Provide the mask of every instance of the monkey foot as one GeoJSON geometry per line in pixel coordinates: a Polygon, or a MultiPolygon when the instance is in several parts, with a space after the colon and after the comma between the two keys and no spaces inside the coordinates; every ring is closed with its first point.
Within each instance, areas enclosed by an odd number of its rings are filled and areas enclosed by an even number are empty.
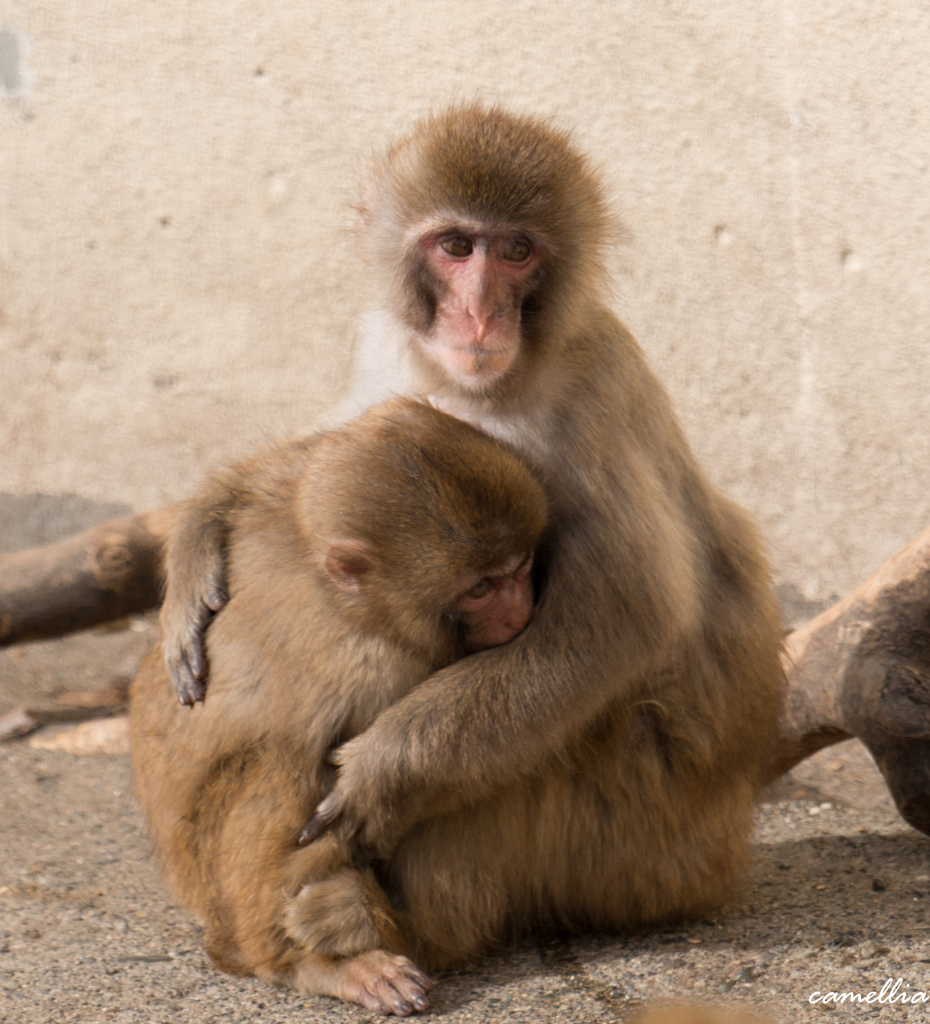
{"type": "Polygon", "coordinates": [[[887,562],[874,576],[847,597],[787,638],[785,661],[788,688],[782,732],[771,772],[773,778],[816,750],[853,735],[861,740],[872,754],[887,783],[902,816],[914,827],[930,836],[930,529],[887,562]]]}
{"type": "Polygon", "coordinates": [[[395,1015],[404,1017],[429,1008],[428,993],[432,986],[430,979],[406,957],[381,950],[372,950],[345,960],[327,961],[314,956],[297,968],[296,988],[314,994],[330,994],[349,1002],[355,1002],[369,1010],[384,1015],[395,1015]]]}

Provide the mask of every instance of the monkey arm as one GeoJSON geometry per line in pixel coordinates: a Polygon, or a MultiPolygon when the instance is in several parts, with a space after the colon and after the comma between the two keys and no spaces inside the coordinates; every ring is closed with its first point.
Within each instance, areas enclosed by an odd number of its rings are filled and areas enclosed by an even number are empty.
{"type": "Polygon", "coordinates": [[[636,682],[648,672],[657,651],[669,651],[695,623],[680,616],[692,599],[675,602],[676,586],[657,590],[655,577],[648,581],[642,567],[656,560],[632,558],[625,561],[625,587],[603,570],[603,564],[618,565],[617,556],[600,548],[599,538],[613,535],[593,524],[559,531],[546,588],[535,618],[525,632],[506,645],[469,657],[433,675],[413,692],[381,714],[367,731],[338,748],[332,759],[340,768],[338,783],[301,839],[307,843],[340,817],[349,830],[357,830],[360,844],[384,855],[419,820],[476,800],[534,771],[566,748],[608,705],[625,692],[634,698],[636,682]],[[635,605],[623,598],[632,592],[640,598],[635,605]]]}
{"type": "Polygon", "coordinates": [[[174,511],[172,507],[154,512],[110,520],[60,542],[27,551],[0,554],[0,646],[61,635],[158,606],[163,574],[163,547],[174,511]]]}
{"type": "Polygon", "coordinates": [[[206,630],[212,616],[227,603],[226,585],[225,544],[232,495],[218,484],[201,497],[182,506],[168,539],[165,552],[166,588],[160,621],[165,662],[181,703],[191,705],[204,698],[206,689],[207,661],[205,649],[206,630]]]}
{"type": "Polygon", "coordinates": [[[205,697],[208,670],[206,651],[206,631],[212,618],[227,602],[227,540],[236,515],[248,507],[266,500],[274,500],[296,465],[298,470],[321,435],[310,435],[271,445],[212,478],[196,497],[177,506],[165,548],[165,594],[160,615],[161,641],[169,674],[181,703],[191,705],[205,697]]]}

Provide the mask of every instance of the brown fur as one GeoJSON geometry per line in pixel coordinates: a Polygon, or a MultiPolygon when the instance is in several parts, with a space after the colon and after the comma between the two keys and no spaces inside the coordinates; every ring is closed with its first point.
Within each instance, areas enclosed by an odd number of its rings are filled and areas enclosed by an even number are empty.
{"type": "Polygon", "coordinates": [[[300,828],[333,781],[327,751],[368,727],[377,715],[440,667],[463,655],[467,635],[450,611],[459,589],[534,548],[545,522],[545,501],[532,475],[497,442],[444,414],[407,399],[374,410],[345,430],[268,451],[213,482],[204,496],[223,505],[228,521],[228,567],[233,596],[210,630],[211,686],[206,702],[192,711],[179,706],[158,650],[149,656],[133,686],[130,721],[137,790],[173,887],[207,922],[206,946],[217,966],[232,973],[247,973],[397,1011],[389,1001],[368,1002],[351,972],[382,980],[385,966],[417,978],[412,964],[395,956],[409,947],[370,868],[356,866],[345,841],[332,834],[305,850],[295,845],[300,828]],[[351,540],[369,555],[359,589],[341,590],[327,575],[327,552],[351,540]],[[342,962],[362,954],[376,955],[380,962],[342,962]]]}
{"type": "MultiPolygon", "coordinates": [[[[698,468],[664,392],[634,339],[603,304],[602,248],[607,234],[605,204],[595,175],[563,134],[541,121],[481,107],[461,107],[427,120],[391,150],[371,176],[362,211],[369,260],[384,295],[376,332],[361,348],[353,399],[361,409],[386,386],[429,395],[437,405],[510,441],[535,468],[546,489],[551,523],[542,555],[547,581],[534,621],[514,642],[445,667],[389,707],[335,755],[340,769],[332,800],[359,829],[360,842],[385,858],[384,882],[405,908],[397,921],[423,964],[453,963],[496,944],[513,932],[541,926],[624,929],[698,913],[730,898],[745,869],[754,795],[781,699],[781,629],[759,536],[745,513],[713,488],[698,468]],[[483,388],[465,387],[424,355],[442,340],[434,313],[447,297],[434,273],[424,271],[421,238],[436,230],[437,217],[443,230],[526,233],[544,256],[522,299],[519,355],[507,374],[483,388]]],[[[224,518],[206,505],[191,511],[184,542],[169,552],[165,643],[173,666],[196,647],[205,595],[224,577],[216,568],[224,518]]]]}

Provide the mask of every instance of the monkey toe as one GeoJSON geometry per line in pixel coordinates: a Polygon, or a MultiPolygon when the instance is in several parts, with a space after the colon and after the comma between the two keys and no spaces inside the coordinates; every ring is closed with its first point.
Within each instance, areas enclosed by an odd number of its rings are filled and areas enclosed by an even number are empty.
{"type": "Polygon", "coordinates": [[[408,1016],[415,1012],[421,1012],[429,1008],[428,992],[432,986],[431,980],[407,958],[380,950],[374,950],[355,957],[343,965],[344,975],[341,998],[356,1002],[368,1009],[385,1015],[408,1016]]]}

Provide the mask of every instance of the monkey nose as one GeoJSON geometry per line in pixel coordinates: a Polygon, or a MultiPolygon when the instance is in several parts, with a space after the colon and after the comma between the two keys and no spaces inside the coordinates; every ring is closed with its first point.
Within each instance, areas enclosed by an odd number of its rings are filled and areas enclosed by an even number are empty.
{"type": "Polygon", "coordinates": [[[469,314],[473,324],[472,331],[475,343],[481,343],[484,339],[487,329],[488,316],[479,316],[469,310],[469,314]]]}

